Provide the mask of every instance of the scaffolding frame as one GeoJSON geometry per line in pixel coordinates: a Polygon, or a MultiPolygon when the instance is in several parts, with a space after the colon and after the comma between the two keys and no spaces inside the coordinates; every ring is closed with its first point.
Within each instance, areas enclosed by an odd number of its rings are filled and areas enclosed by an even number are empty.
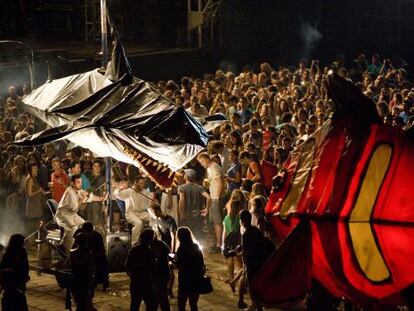
{"type": "Polygon", "coordinates": [[[83,10],[84,16],[84,40],[87,42],[92,41],[94,42],[100,39],[100,31],[99,10],[99,1],[95,0],[84,0],[83,10]]]}
{"type": "Polygon", "coordinates": [[[193,7],[194,0],[187,0],[187,17],[188,15],[187,32],[188,44],[190,48],[193,44],[192,40],[193,32],[196,31],[197,48],[202,48],[205,44],[214,42],[217,36],[220,36],[220,31],[216,31],[215,26],[216,23],[219,22],[219,16],[218,12],[220,7],[221,0],[196,0],[197,9],[193,10],[192,5],[193,7]]]}

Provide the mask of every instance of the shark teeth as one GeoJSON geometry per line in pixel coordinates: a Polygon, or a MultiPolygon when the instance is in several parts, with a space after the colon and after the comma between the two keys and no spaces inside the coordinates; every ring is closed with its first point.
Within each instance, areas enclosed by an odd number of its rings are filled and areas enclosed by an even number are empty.
{"type": "Polygon", "coordinates": [[[178,186],[180,178],[181,179],[183,175],[183,173],[178,171],[176,173],[175,171],[174,177],[172,182],[172,186],[178,186]]]}
{"type": "Polygon", "coordinates": [[[171,187],[172,186],[176,187],[179,183],[180,178],[184,175],[183,172],[176,172],[172,170],[166,165],[155,160],[145,156],[129,146],[125,144],[124,149],[125,154],[132,158],[137,164],[141,168],[150,175],[155,182],[158,183],[151,174],[148,173],[151,171],[150,165],[155,168],[156,174],[165,174],[164,176],[168,174],[168,179],[172,179],[171,187]]]}

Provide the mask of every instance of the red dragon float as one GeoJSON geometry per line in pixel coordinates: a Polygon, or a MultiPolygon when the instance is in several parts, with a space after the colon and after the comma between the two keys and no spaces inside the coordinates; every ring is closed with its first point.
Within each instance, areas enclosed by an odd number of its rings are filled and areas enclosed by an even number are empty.
{"type": "Polygon", "coordinates": [[[336,107],[336,112],[315,134],[294,151],[283,170],[275,179],[278,183],[271,196],[266,208],[268,218],[281,243],[255,280],[252,291],[264,303],[275,305],[290,303],[302,299],[310,290],[312,280],[319,281],[333,296],[344,297],[365,308],[390,310],[391,306],[404,303],[401,292],[414,284],[414,187],[414,145],[409,133],[383,124],[377,114],[374,104],[350,82],[333,73],[328,76],[328,92],[336,107]]]}

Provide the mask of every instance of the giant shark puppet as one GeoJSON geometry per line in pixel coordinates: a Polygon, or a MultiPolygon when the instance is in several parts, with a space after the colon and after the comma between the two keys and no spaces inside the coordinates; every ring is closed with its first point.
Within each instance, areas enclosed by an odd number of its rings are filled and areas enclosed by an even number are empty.
{"type": "MultiPolygon", "coordinates": [[[[206,147],[208,136],[202,124],[182,108],[177,107],[169,100],[153,88],[149,83],[134,77],[121,43],[115,34],[111,60],[106,70],[102,71],[98,69],[47,82],[30,93],[23,101],[30,112],[48,124],[50,128],[17,142],[18,145],[37,145],[66,138],[75,144],[89,149],[100,157],[111,157],[123,162],[133,164],[145,172],[161,187],[168,188],[177,183],[178,172],[202,150],[206,147]]],[[[201,121],[217,126],[224,119],[219,116],[212,116],[201,121]]]]}
{"type": "Polygon", "coordinates": [[[282,242],[258,275],[251,287],[253,295],[265,304],[274,305],[290,304],[303,299],[311,289],[312,280],[316,280],[332,294],[337,297],[344,297],[367,309],[393,310],[399,304],[406,303],[405,298],[413,296],[414,272],[414,198],[413,193],[414,179],[414,146],[411,130],[404,132],[399,129],[383,124],[376,111],[374,103],[362,94],[355,85],[332,72],[328,77],[328,93],[336,108],[334,115],[305,142],[295,150],[279,175],[274,178],[274,189],[266,208],[268,218],[276,234],[282,242]]]}

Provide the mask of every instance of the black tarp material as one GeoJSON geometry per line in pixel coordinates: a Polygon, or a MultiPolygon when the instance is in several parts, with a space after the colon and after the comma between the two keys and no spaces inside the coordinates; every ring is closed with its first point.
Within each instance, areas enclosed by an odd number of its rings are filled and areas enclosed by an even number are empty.
{"type": "Polygon", "coordinates": [[[55,80],[44,84],[23,99],[29,110],[48,124],[51,128],[28,137],[15,143],[23,146],[43,144],[61,139],[67,139],[76,144],[90,150],[101,157],[112,157],[120,161],[136,165],[150,175],[160,186],[168,188],[176,182],[176,172],[182,168],[207,146],[208,136],[202,124],[183,109],[177,106],[157,91],[148,83],[133,76],[121,42],[116,36],[111,60],[105,73],[95,70],[55,80]]]}

